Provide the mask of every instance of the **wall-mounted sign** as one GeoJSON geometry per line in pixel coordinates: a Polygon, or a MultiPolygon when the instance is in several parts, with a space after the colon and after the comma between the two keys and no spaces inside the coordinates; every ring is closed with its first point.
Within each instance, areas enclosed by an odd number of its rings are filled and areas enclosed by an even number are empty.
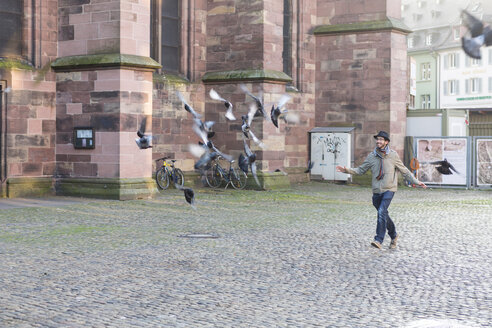
{"type": "Polygon", "coordinates": [[[94,128],[90,127],[75,127],[74,130],[73,138],[73,142],[74,148],[79,149],[94,149],[95,147],[95,135],[94,128]]]}

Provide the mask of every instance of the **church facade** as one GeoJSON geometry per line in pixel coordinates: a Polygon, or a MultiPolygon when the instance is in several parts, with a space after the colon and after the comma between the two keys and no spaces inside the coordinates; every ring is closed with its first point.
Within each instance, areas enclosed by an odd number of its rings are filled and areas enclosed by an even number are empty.
{"type": "Polygon", "coordinates": [[[354,151],[357,165],[374,146],[372,136],[380,130],[387,130],[392,136],[392,147],[402,154],[405,129],[408,82],[406,36],[409,31],[401,22],[401,1],[371,0],[261,0],[257,1],[237,0],[36,0],[32,1],[2,1],[0,8],[0,74],[1,105],[0,160],[1,196],[6,197],[53,192],[59,194],[121,199],[129,199],[150,196],[156,191],[152,176],[155,169],[155,159],[165,156],[176,159],[176,164],[192,178],[196,159],[190,153],[188,147],[199,140],[192,130],[193,120],[176,95],[177,90],[205,120],[214,121],[214,143],[220,150],[237,158],[243,147],[240,116],[247,113],[249,100],[239,85],[244,85],[254,94],[261,94],[267,110],[285,93],[292,96],[285,109],[299,117],[297,124],[279,123],[278,129],[269,121],[254,120],[252,128],[265,145],[265,149],[254,147],[261,179],[265,186],[276,181],[305,181],[308,177],[304,172],[310,154],[309,131],[316,127],[354,127],[354,151]],[[145,117],[147,123],[146,132],[153,135],[153,148],[139,150],[135,143],[136,133],[145,117]],[[208,97],[212,88],[233,104],[236,121],[225,120],[225,105],[208,97]]]}

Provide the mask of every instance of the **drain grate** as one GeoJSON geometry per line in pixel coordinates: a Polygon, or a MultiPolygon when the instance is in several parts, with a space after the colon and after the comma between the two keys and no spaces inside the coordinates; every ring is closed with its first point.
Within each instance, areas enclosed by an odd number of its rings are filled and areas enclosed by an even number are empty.
{"type": "Polygon", "coordinates": [[[204,233],[191,233],[187,234],[180,235],[177,237],[184,238],[208,238],[215,239],[220,237],[216,234],[204,233]]]}

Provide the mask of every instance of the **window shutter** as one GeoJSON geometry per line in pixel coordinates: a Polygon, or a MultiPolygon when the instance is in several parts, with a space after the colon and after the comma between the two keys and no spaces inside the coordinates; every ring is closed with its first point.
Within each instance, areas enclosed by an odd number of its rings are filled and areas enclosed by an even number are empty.
{"type": "Polygon", "coordinates": [[[458,52],[456,55],[455,53],[456,59],[456,68],[459,68],[460,66],[460,55],[458,52]]]}
{"type": "Polygon", "coordinates": [[[447,69],[448,69],[449,65],[449,55],[450,54],[444,56],[444,68],[447,69]]]}
{"type": "Polygon", "coordinates": [[[478,78],[478,92],[481,93],[482,91],[482,78],[478,78]]]}
{"type": "Polygon", "coordinates": [[[471,63],[470,57],[466,56],[465,59],[465,66],[468,67],[472,64],[471,63]]]}
{"type": "Polygon", "coordinates": [[[469,89],[470,79],[466,79],[465,82],[465,93],[468,94],[470,93],[469,89]]]}
{"type": "Polygon", "coordinates": [[[489,49],[488,52],[488,64],[491,65],[492,63],[492,49],[489,49]]]}
{"type": "Polygon", "coordinates": [[[446,95],[444,96],[448,95],[448,83],[449,82],[445,81],[443,83],[443,95],[446,95]]]}
{"type": "Polygon", "coordinates": [[[489,93],[492,92],[492,77],[489,77],[488,80],[488,89],[489,93]]]}
{"type": "Polygon", "coordinates": [[[459,95],[460,90],[459,89],[460,82],[459,80],[455,80],[455,87],[456,91],[455,94],[458,95],[459,95]]]}

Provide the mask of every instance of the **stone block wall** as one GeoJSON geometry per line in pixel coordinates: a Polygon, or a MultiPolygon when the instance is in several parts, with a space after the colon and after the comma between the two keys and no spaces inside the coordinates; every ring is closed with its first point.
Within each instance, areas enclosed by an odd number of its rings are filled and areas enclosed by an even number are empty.
{"type": "Polygon", "coordinates": [[[109,70],[85,71],[65,73],[58,73],[57,89],[58,93],[57,110],[57,176],[62,177],[134,178],[145,176],[150,177],[150,167],[146,170],[141,168],[146,163],[150,163],[151,155],[151,150],[139,150],[135,144],[136,133],[143,118],[148,115],[147,131],[151,133],[151,101],[152,93],[151,72],[145,72],[133,70],[115,69],[109,70]],[[73,145],[73,127],[93,127],[95,131],[96,145],[95,149],[75,149],[73,145]]]}
{"type": "MultiPolygon", "coordinates": [[[[2,138],[6,136],[6,143],[2,145],[7,151],[1,155],[2,165],[6,164],[6,170],[2,169],[2,174],[0,188],[0,194],[9,196],[8,182],[16,179],[20,181],[20,177],[51,177],[55,170],[55,121],[56,117],[55,106],[55,75],[49,68],[49,64],[57,57],[57,1],[53,0],[37,1],[24,1],[25,18],[23,24],[23,56],[22,63],[14,68],[0,66],[0,78],[3,88],[11,91],[3,94],[2,105],[4,115],[2,125],[7,129],[2,131],[2,138]],[[31,19],[32,15],[36,15],[36,20],[31,19]]],[[[25,192],[30,193],[29,189],[37,189],[31,185],[25,192]]]]}
{"type": "Polygon", "coordinates": [[[343,33],[331,35],[321,35],[317,37],[317,48],[322,49],[330,49],[330,51],[318,51],[317,64],[317,73],[318,89],[316,93],[316,122],[322,122],[323,126],[352,124],[356,127],[355,134],[355,158],[359,160],[364,159],[366,154],[374,147],[373,136],[380,130],[384,130],[395,136],[393,145],[400,153],[403,149],[403,139],[402,128],[405,123],[405,80],[401,78],[406,71],[406,67],[401,56],[405,48],[401,41],[405,35],[389,31],[377,31],[362,33],[343,33]],[[397,42],[398,49],[393,49],[392,45],[393,39],[397,42]],[[397,59],[393,59],[394,54],[398,53],[397,59]],[[402,79],[401,84],[396,81],[402,79]]]}

